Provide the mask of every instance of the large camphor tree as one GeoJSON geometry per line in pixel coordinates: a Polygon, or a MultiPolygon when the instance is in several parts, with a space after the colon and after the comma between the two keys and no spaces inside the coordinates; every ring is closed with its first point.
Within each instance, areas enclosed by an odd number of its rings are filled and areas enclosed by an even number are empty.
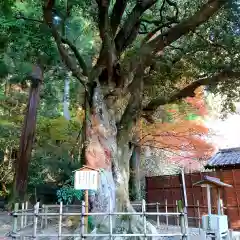
{"type": "MultiPolygon", "coordinates": [[[[236,91],[240,75],[238,50],[239,44],[239,27],[236,20],[238,18],[239,6],[237,2],[224,0],[192,1],[183,0],[178,2],[167,0],[160,1],[154,0],[129,1],[125,0],[67,1],[44,0],[41,6],[34,2],[37,13],[32,12],[26,17],[20,13],[17,17],[27,21],[32,21],[48,26],[50,33],[46,34],[48,41],[54,40],[62,60],[74,78],[79,80],[85,90],[85,137],[86,142],[85,155],[88,164],[94,167],[104,169],[112,179],[110,196],[116,200],[114,207],[118,211],[134,211],[130,203],[128,186],[129,176],[129,162],[133,147],[134,130],[139,119],[143,118],[150,122],[154,122],[154,112],[159,117],[158,107],[178,101],[187,97],[193,97],[197,88],[202,85],[207,86],[209,90],[222,92],[230,99],[237,99],[236,91]],[[93,41],[98,52],[94,54],[90,62],[82,52],[81,43],[75,44],[77,40],[83,33],[80,27],[71,29],[71,19],[78,14],[88,19],[94,30],[98,29],[98,33],[94,32],[93,41]],[[56,17],[60,17],[63,27],[68,23],[70,35],[63,34],[63,29],[56,24],[56,17]],[[38,14],[42,10],[42,19],[34,19],[38,14]]],[[[143,228],[142,221],[139,216],[131,216],[129,225],[124,218],[120,219],[126,232],[141,233],[143,228]]],[[[104,227],[105,222],[97,226],[99,231],[108,231],[104,227]]],[[[146,230],[153,233],[156,229],[149,223],[146,230]]],[[[108,207],[102,206],[96,206],[97,210],[108,211],[108,207]]],[[[101,190],[96,197],[101,200],[101,190]]],[[[227,105],[231,108],[231,102],[227,105]]],[[[116,226],[120,224],[116,221],[116,226]]],[[[100,202],[104,205],[104,201],[100,202]]]]}

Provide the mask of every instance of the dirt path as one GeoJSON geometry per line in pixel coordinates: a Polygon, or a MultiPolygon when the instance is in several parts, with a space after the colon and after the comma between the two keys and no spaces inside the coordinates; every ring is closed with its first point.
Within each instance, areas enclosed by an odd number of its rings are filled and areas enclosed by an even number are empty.
{"type": "Polygon", "coordinates": [[[11,232],[11,222],[12,218],[9,214],[8,212],[1,211],[0,214],[0,239],[5,239],[3,238],[10,230],[11,232]]]}

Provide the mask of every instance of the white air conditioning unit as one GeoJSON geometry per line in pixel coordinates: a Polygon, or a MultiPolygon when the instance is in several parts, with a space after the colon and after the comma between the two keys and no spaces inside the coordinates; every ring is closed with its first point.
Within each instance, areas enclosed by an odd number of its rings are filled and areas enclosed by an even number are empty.
{"type": "Polygon", "coordinates": [[[226,215],[217,215],[214,214],[210,215],[203,215],[202,218],[202,228],[204,231],[211,232],[218,232],[223,233],[228,231],[228,219],[226,215]]]}

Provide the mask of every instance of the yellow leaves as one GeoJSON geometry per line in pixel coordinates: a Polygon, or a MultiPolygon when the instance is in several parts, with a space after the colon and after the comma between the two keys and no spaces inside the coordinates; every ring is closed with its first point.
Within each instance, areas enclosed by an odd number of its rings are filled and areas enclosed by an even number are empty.
{"type": "Polygon", "coordinates": [[[70,141],[75,141],[76,137],[75,134],[76,136],[79,132],[80,131],[82,122],[81,121],[81,125],[76,119],[72,119],[71,121],[66,120],[64,116],[62,116],[54,119],[50,119],[48,125],[50,126],[48,126],[50,137],[53,140],[65,141],[72,142],[70,141]]]}
{"type": "Polygon", "coordinates": [[[14,126],[15,124],[14,123],[7,120],[5,120],[1,119],[0,121],[0,125],[3,126],[14,126]]]}
{"type": "Polygon", "coordinates": [[[85,115],[85,110],[81,108],[83,107],[78,107],[77,111],[76,112],[76,121],[80,123],[81,125],[83,123],[85,115]]]}
{"type": "Polygon", "coordinates": [[[69,121],[68,121],[62,116],[58,118],[51,121],[50,126],[50,131],[49,129],[51,139],[56,140],[66,140],[68,133],[68,129],[69,121]]]}
{"type": "Polygon", "coordinates": [[[199,86],[201,87],[196,88],[194,92],[195,94],[195,96],[196,98],[201,97],[202,99],[204,92],[203,94],[204,88],[204,86],[199,86]]]}

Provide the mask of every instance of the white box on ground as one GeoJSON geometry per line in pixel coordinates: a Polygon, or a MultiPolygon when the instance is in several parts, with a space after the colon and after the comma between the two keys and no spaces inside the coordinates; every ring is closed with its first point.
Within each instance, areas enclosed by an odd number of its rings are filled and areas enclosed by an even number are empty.
{"type": "Polygon", "coordinates": [[[79,171],[75,171],[74,182],[74,188],[77,190],[97,190],[98,186],[98,171],[89,170],[81,170],[79,171]]]}
{"type": "Polygon", "coordinates": [[[227,215],[217,215],[214,214],[210,215],[206,215],[202,216],[202,226],[203,230],[208,231],[213,231],[222,233],[228,231],[228,220],[227,215]]]}

